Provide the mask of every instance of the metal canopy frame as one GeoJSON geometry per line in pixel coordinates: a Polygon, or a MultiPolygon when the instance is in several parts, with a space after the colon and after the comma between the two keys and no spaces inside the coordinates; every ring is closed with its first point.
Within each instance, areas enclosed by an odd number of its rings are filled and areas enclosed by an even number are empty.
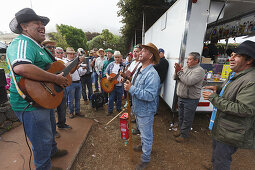
{"type": "Polygon", "coordinates": [[[211,28],[211,27],[219,25],[233,21],[238,20],[244,17],[249,16],[253,14],[255,14],[255,1],[253,0],[211,0],[211,2],[226,2],[226,5],[224,10],[224,14],[223,18],[219,19],[217,23],[216,22],[216,21],[209,24],[207,28],[211,28]]]}

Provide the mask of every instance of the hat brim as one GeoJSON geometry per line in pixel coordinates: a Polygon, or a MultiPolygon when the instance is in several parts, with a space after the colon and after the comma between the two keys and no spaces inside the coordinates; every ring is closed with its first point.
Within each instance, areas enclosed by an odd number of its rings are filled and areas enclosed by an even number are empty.
{"type": "Polygon", "coordinates": [[[104,52],[104,55],[106,55],[105,51],[103,50],[98,50],[97,53],[98,57],[100,55],[99,52],[102,51],[104,52]]]}
{"type": "MultiPolygon", "coordinates": [[[[10,27],[11,31],[17,34],[21,34],[22,32],[22,28],[20,27],[20,23],[18,23],[17,19],[15,18],[17,17],[13,18],[9,24],[9,29],[10,27]]],[[[32,20],[38,20],[42,21],[43,25],[45,26],[49,23],[50,19],[48,17],[40,16],[36,16],[38,17],[32,20]]],[[[27,22],[29,22],[28,20],[27,22]]]]}
{"type": "Polygon", "coordinates": [[[105,50],[105,53],[110,52],[113,54],[114,54],[114,51],[112,50],[105,50]]]}
{"type": "Polygon", "coordinates": [[[158,50],[155,49],[149,46],[145,45],[139,45],[143,48],[146,48],[150,50],[153,54],[155,58],[154,62],[155,60],[155,64],[158,64],[160,60],[160,58],[158,50]]]}

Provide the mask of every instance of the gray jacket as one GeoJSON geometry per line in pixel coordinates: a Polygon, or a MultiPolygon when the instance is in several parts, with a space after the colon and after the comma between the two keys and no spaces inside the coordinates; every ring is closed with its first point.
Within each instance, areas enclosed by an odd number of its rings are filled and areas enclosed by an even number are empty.
{"type": "Polygon", "coordinates": [[[203,68],[198,64],[189,68],[188,66],[185,67],[176,74],[174,74],[174,79],[177,80],[177,96],[183,98],[195,99],[199,99],[201,96],[201,90],[205,75],[205,72],[203,68]]]}

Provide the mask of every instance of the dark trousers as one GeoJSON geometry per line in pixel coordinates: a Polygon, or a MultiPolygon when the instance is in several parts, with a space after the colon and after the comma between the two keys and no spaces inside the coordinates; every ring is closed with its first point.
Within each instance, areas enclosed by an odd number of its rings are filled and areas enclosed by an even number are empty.
{"type": "Polygon", "coordinates": [[[60,125],[64,125],[66,122],[66,116],[67,100],[67,94],[65,89],[64,92],[61,104],[57,107],[58,122],[57,123],[58,127],[60,125]]]}
{"type": "Polygon", "coordinates": [[[213,139],[212,148],[213,146],[212,157],[213,170],[230,170],[230,166],[232,161],[232,154],[233,154],[237,151],[237,147],[234,147],[221,142],[217,141],[213,139]]]}
{"type": "Polygon", "coordinates": [[[84,100],[85,101],[89,100],[87,99],[91,100],[91,95],[93,94],[92,85],[91,73],[87,74],[86,74],[82,76],[81,77],[82,91],[82,95],[84,100]],[[86,91],[86,90],[86,86],[88,89],[88,97],[86,91]]]}
{"type": "Polygon", "coordinates": [[[185,138],[188,137],[189,137],[189,133],[192,126],[193,121],[194,119],[195,113],[199,99],[190,99],[182,98],[178,97],[178,104],[179,120],[179,124],[180,128],[181,136],[185,138]]]}

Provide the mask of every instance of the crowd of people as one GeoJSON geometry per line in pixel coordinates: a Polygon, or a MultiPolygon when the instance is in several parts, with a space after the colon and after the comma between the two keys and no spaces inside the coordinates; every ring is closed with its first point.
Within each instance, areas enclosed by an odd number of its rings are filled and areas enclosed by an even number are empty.
{"type": "MultiPolygon", "coordinates": [[[[141,161],[136,167],[137,170],[146,168],[150,162],[153,140],[153,121],[159,105],[159,96],[160,90],[166,78],[168,69],[175,69],[174,78],[177,82],[177,88],[179,119],[179,130],[173,134],[177,142],[186,142],[189,138],[189,132],[191,128],[197,105],[201,95],[202,83],[205,75],[204,71],[200,66],[200,54],[196,52],[189,53],[185,68],[176,62],[174,68],[170,68],[167,60],[164,55],[164,49],[158,48],[152,43],[135,45],[132,52],[128,53],[125,60],[121,52],[110,49],[94,48],[88,52],[81,48],[76,51],[71,47],[64,49],[56,46],[56,42],[49,40],[45,40],[45,26],[49,23],[49,18],[37,15],[32,9],[26,8],[17,12],[10,24],[10,30],[20,35],[12,41],[7,51],[10,62],[17,82],[23,77],[37,81],[45,81],[54,83],[64,88],[63,98],[60,104],[56,109],[58,120],[56,124],[54,109],[47,109],[30,105],[19,93],[13,78],[11,83],[10,94],[10,100],[12,108],[20,121],[24,122],[24,127],[27,135],[33,146],[34,163],[37,170],[58,169],[57,167],[51,167],[51,159],[66,155],[68,151],[58,149],[55,137],[59,135],[55,129],[72,129],[70,125],[66,124],[66,111],[68,107],[69,118],[84,117],[80,108],[82,96],[84,104],[91,104],[91,98],[94,93],[103,93],[104,103],[108,105],[108,117],[114,114],[114,101],[116,105],[116,111],[120,112],[122,108],[122,100],[128,92],[132,99],[132,111],[137,127],[137,133],[140,133],[141,144],[132,148],[138,152],[142,152],[141,161]],[[57,61],[67,66],[78,57],[78,63],[70,72],[72,80],[70,84],[63,73],[54,74],[44,70],[47,65],[57,61]],[[116,81],[112,92],[106,93],[100,83],[103,78],[109,81],[116,81]]],[[[239,148],[255,148],[254,128],[255,116],[254,98],[255,88],[255,43],[251,41],[245,41],[232,54],[230,60],[230,67],[233,72],[222,88],[210,86],[205,88],[213,91],[207,91],[202,94],[204,98],[210,100],[216,108],[215,119],[210,120],[215,123],[212,128],[213,136],[213,147],[212,162],[214,170],[230,169],[231,159],[232,154],[239,148]]]]}

